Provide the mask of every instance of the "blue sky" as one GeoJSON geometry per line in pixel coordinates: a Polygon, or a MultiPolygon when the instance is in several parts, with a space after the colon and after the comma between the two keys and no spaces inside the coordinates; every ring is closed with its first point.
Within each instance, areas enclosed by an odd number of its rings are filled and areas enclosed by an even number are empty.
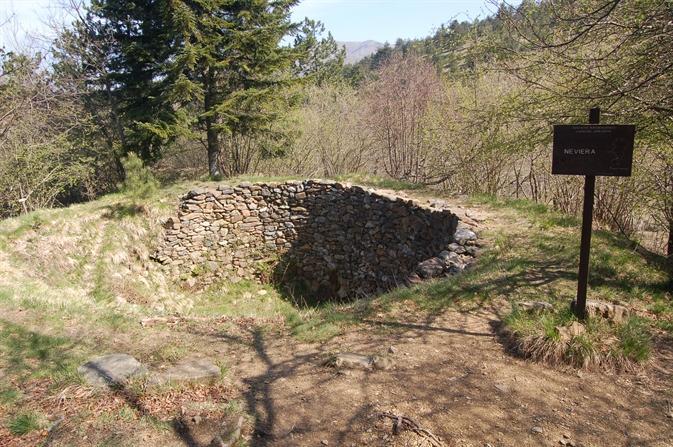
{"type": "MultiPolygon", "coordinates": [[[[294,10],[294,19],[299,20],[306,16],[322,21],[338,41],[351,41],[376,40],[382,42],[388,41],[393,44],[397,38],[411,38],[427,36],[440,25],[454,19],[463,20],[487,16],[494,8],[489,0],[305,0],[294,10]]],[[[26,34],[34,35],[49,33],[49,28],[46,24],[50,16],[59,15],[59,4],[68,3],[68,0],[0,0],[0,45],[13,48],[16,44],[14,36],[18,36],[19,41],[24,42],[26,34]]]]}
{"type": "Polygon", "coordinates": [[[480,0],[304,0],[295,10],[294,16],[298,19],[305,16],[322,21],[338,41],[356,41],[373,40],[394,43],[397,38],[410,38],[425,37],[442,24],[454,19],[461,20],[487,16],[494,7],[488,2],[480,0]]]}

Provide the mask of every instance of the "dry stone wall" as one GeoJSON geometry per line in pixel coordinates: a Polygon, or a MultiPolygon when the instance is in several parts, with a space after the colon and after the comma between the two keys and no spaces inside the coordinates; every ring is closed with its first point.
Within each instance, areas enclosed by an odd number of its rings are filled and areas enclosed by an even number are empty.
{"type": "Polygon", "coordinates": [[[178,215],[165,222],[165,234],[155,258],[174,273],[192,282],[207,285],[221,279],[234,280],[262,276],[291,284],[299,284],[304,292],[316,298],[347,298],[376,293],[404,283],[412,283],[428,277],[456,273],[468,265],[474,254],[474,233],[461,228],[462,240],[454,241],[459,219],[448,210],[424,207],[407,199],[377,193],[357,186],[318,180],[308,180],[273,184],[244,184],[234,187],[224,185],[211,189],[194,190],[182,197],[178,215]]]}

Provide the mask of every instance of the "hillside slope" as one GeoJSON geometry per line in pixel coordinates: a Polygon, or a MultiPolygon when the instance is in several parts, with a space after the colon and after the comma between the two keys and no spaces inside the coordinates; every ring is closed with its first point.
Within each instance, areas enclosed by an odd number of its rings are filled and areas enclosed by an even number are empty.
{"type": "MultiPolygon", "coordinates": [[[[410,430],[391,437],[391,423],[379,413],[404,414],[451,445],[553,445],[566,438],[590,446],[626,445],[631,442],[661,447],[671,445],[673,430],[667,420],[673,398],[673,349],[669,332],[673,327],[673,308],[660,258],[638,254],[627,240],[599,230],[594,235],[590,296],[627,305],[652,333],[650,359],[634,373],[554,367],[528,361],[509,353],[497,330],[515,302],[541,299],[563,309],[574,294],[579,222],[527,202],[446,198],[459,216],[479,233],[485,249],[474,268],[461,276],[399,289],[378,297],[316,307],[297,305],[278,288],[254,283],[220,284],[205,290],[182,289],[150,257],[162,230],[161,221],[175,212],[179,195],[199,184],[180,184],[160,191],[151,198],[136,204],[120,193],[68,209],[46,210],[0,222],[0,446],[34,446],[48,439],[50,446],[127,445],[166,446],[205,445],[238,415],[244,416],[242,445],[269,446],[360,445],[412,445],[421,439],[410,430]],[[153,371],[162,371],[185,358],[209,358],[221,368],[222,377],[211,382],[156,386],[142,378],[110,391],[92,388],[80,379],[76,368],[90,357],[115,352],[129,353],[153,371]],[[382,370],[335,370],[327,365],[332,354],[345,351],[388,358],[393,367],[382,370]]],[[[401,192],[422,200],[436,200],[435,192],[414,189],[401,192]]],[[[399,187],[404,185],[377,182],[376,186],[399,187]]]]}

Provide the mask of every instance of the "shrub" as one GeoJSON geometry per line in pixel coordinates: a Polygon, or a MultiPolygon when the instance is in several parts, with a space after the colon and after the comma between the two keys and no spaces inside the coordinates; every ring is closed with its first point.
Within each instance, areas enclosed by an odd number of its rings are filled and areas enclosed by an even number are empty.
{"type": "Polygon", "coordinates": [[[134,153],[129,153],[127,157],[121,160],[125,173],[125,178],[122,189],[128,196],[135,200],[144,199],[148,197],[157,190],[159,184],[148,167],[146,167],[141,159],[134,153]]]}

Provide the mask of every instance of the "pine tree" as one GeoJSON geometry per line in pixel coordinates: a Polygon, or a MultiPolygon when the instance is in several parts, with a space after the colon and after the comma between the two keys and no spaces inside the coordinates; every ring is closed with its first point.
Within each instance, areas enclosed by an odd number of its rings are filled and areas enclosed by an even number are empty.
{"type": "Polygon", "coordinates": [[[87,33],[92,46],[102,47],[105,52],[104,61],[104,72],[100,74],[102,83],[107,86],[123,123],[123,138],[124,152],[137,152],[145,162],[156,159],[161,155],[162,146],[187,130],[190,120],[178,107],[181,98],[177,96],[179,85],[179,80],[172,68],[175,49],[182,45],[175,9],[172,2],[165,0],[93,0],[86,16],[83,32],[87,33]]]}
{"type": "Polygon", "coordinates": [[[297,0],[93,0],[84,18],[76,24],[72,35],[60,36],[64,50],[62,60],[76,60],[80,71],[93,80],[90,85],[92,97],[107,98],[123,149],[122,154],[135,151],[146,162],[160,157],[162,147],[181,136],[195,137],[195,132],[204,132],[210,177],[238,174],[250,168],[250,152],[260,148],[273,153],[273,145],[282,145],[288,135],[276,124],[292,104],[293,96],[287,92],[293,84],[311,79],[327,79],[339,72],[344,57],[330,35],[325,40],[317,37],[323,30],[321,23],[306,20],[302,25],[291,22],[290,13],[297,0]]]}
{"type": "Polygon", "coordinates": [[[292,82],[291,65],[300,56],[297,50],[282,43],[284,38],[295,32],[297,27],[290,19],[291,8],[296,4],[297,0],[204,0],[193,4],[182,2],[186,26],[183,33],[184,44],[175,61],[175,67],[184,90],[192,93],[193,99],[201,101],[199,122],[205,127],[209,174],[212,178],[221,175],[220,162],[230,167],[228,174],[236,174],[241,170],[234,153],[228,160],[221,160],[222,141],[225,137],[231,144],[236,144],[239,136],[264,135],[274,136],[272,125],[284,109],[283,96],[278,92],[292,82]]]}

